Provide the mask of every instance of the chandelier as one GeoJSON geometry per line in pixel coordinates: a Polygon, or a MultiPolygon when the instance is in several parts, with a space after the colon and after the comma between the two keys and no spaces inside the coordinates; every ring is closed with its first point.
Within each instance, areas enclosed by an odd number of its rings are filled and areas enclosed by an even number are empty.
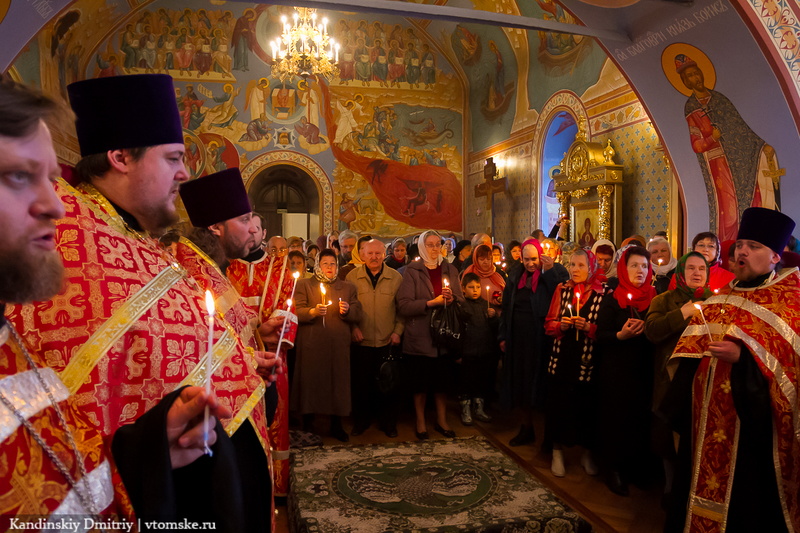
{"type": "Polygon", "coordinates": [[[317,24],[316,10],[311,8],[296,8],[293,18],[293,26],[289,24],[285,15],[280,18],[283,28],[281,36],[270,43],[273,56],[272,75],[282,81],[297,76],[304,78],[313,75],[320,75],[329,79],[338,73],[337,67],[339,46],[327,33],[327,18],[323,18],[320,24],[317,24]]]}

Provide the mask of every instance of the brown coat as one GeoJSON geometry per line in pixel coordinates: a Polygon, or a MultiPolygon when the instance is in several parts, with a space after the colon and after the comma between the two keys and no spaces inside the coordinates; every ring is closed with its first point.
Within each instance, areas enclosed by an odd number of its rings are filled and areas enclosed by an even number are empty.
{"type": "MultiPolygon", "coordinates": [[[[427,302],[435,298],[434,290],[424,263],[420,261],[415,261],[406,266],[402,281],[396,297],[399,314],[405,318],[405,328],[403,340],[403,352],[412,355],[421,355],[429,357],[437,357],[438,352],[433,343],[430,332],[430,316],[432,309],[427,307],[427,302]]],[[[445,260],[441,265],[443,279],[448,279],[454,297],[460,302],[464,300],[459,280],[458,270],[445,260]]]]}
{"type": "Polygon", "coordinates": [[[327,285],[326,299],[332,302],[325,319],[324,327],[322,317],[311,316],[310,310],[322,301],[319,283],[315,278],[298,280],[295,293],[295,303],[299,324],[296,342],[297,354],[291,393],[291,408],[303,414],[310,413],[349,416],[351,408],[350,385],[350,323],[357,323],[361,318],[361,305],[358,300],[355,286],[348,282],[339,280],[327,285]],[[337,311],[339,298],[351,304],[348,313],[342,317],[337,311]]]}

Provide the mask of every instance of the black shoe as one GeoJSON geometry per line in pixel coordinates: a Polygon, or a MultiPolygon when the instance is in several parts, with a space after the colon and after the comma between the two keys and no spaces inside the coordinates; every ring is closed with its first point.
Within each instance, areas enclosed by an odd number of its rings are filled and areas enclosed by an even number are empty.
{"type": "Polygon", "coordinates": [[[434,426],[435,431],[436,431],[442,435],[447,438],[455,438],[456,436],[455,432],[452,430],[446,430],[443,428],[437,423],[434,426]]]}
{"type": "Polygon", "coordinates": [[[349,438],[348,434],[340,427],[331,429],[331,437],[335,438],[341,442],[348,442],[349,438]]]}
{"type": "Polygon", "coordinates": [[[398,436],[397,428],[393,425],[382,425],[381,424],[380,429],[388,438],[394,438],[398,436]]]}
{"type": "Polygon", "coordinates": [[[606,478],[605,482],[610,491],[618,495],[623,496],[628,496],[629,494],[628,484],[622,477],[618,471],[611,472],[606,478]]]}
{"type": "Polygon", "coordinates": [[[513,447],[519,446],[535,442],[535,431],[533,427],[523,424],[520,429],[517,435],[510,440],[509,445],[513,447]]]}
{"type": "Polygon", "coordinates": [[[362,434],[370,427],[370,423],[356,423],[353,428],[351,432],[352,437],[353,436],[358,436],[362,434]]]}
{"type": "Polygon", "coordinates": [[[429,439],[429,435],[427,431],[420,432],[415,430],[415,434],[418,440],[427,440],[429,439]]]}

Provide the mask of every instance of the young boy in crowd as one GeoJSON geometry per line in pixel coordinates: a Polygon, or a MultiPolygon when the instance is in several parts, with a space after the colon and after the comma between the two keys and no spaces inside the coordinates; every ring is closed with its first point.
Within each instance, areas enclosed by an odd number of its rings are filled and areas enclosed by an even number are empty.
{"type": "Polygon", "coordinates": [[[480,279],[476,273],[469,273],[464,275],[461,281],[465,302],[459,309],[465,323],[461,364],[461,377],[459,386],[462,424],[471,426],[473,417],[482,422],[487,422],[492,419],[485,411],[485,399],[493,386],[491,376],[495,376],[493,371],[496,333],[497,328],[496,311],[488,305],[486,300],[482,298],[482,288],[480,279]]]}

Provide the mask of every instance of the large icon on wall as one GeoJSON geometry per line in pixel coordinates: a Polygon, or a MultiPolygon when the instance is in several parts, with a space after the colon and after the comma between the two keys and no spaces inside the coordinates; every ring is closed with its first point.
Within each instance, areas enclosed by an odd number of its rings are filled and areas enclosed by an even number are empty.
{"type": "Polygon", "coordinates": [[[699,49],[686,43],[673,43],[662,52],[662,70],[674,88],[688,97],[684,107],[684,116],[687,123],[691,145],[697,156],[709,199],[709,215],[712,231],[716,231],[721,241],[735,239],[741,214],[749,206],[759,206],[780,210],[780,178],[786,171],[779,166],[775,151],[749,127],[732,102],[722,93],[714,90],[717,79],[714,63],[699,49]]]}

